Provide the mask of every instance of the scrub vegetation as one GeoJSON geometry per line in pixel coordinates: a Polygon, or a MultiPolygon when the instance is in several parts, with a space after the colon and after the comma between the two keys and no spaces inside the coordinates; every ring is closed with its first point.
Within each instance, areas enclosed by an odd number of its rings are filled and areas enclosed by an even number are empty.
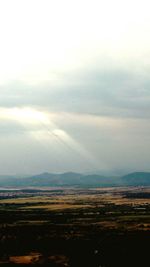
{"type": "Polygon", "coordinates": [[[150,188],[129,187],[123,187],[119,188],[105,188],[79,189],[69,188],[55,189],[51,188],[44,190],[25,189],[0,191],[0,264],[12,265],[35,264],[42,264],[50,266],[68,266],[72,267],[83,266],[95,267],[102,266],[102,267],[147,266],[150,242],[150,188]]]}

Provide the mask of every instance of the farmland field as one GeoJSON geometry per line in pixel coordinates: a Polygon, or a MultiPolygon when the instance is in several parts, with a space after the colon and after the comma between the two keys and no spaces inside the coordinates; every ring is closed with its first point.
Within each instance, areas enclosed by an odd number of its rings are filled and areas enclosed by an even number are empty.
{"type": "Polygon", "coordinates": [[[78,267],[82,266],[97,267],[121,267],[148,266],[150,241],[150,188],[147,187],[143,188],[133,187],[131,188],[99,188],[93,189],[56,188],[42,189],[0,190],[0,264],[5,265],[21,265],[42,264],[55,267],[58,266],[78,267]]]}

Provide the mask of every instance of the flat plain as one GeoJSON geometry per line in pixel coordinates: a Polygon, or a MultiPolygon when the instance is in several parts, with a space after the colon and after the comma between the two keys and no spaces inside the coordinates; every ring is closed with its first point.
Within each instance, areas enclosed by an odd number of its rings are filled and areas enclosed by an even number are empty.
{"type": "Polygon", "coordinates": [[[150,241],[150,187],[113,187],[111,188],[52,188],[34,189],[32,188],[16,190],[0,190],[0,264],[7,265],[28,265],[39,264],[51,266],[62,266],[79,267],[77,266],[101,267],[148,266],[150,241]]]}

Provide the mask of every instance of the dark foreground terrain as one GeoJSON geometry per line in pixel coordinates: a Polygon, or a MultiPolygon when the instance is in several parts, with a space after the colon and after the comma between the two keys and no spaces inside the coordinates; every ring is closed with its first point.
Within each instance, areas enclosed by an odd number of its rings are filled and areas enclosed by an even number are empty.
{"type": "Polygon", "coordinates": [[[149,266],[150,238],[150,188],[136,188],[130,188],[77,189],[61,189],[37,190],[29,189],[0,191],[0,264],[11,266],[16,265],[39,264],[51,266],[90,267],[134,267],[139,266],[144,267],[149,266]]]}

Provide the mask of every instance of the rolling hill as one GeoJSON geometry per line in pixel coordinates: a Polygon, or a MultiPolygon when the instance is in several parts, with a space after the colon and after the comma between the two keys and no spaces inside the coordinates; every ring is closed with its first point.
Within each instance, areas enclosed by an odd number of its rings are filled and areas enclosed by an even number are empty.
{"type": "Polygon", "coordinates": [[[91,175],[85,175],[78,173],[73,172],[59,173],[61,174],[51,173],[46,172],[44,173],[22,178],[7,176],[3,177],[2,175],[0,178],[0,187],[49,187],[66,186],[89,187],[97,187],[120,186],[150,186],[150,173],[148,172],[136,172],[125,175],[121,177],[109,177],[101,175],[89,174],[91,175]]]}
{"type": "Polygon", "coordinates": [[[150,173],[148,172],[136,172],[132,173],[125,175],[122,177],[122,181],[125,185],[132,186],[150,186],[150,173]]]}

